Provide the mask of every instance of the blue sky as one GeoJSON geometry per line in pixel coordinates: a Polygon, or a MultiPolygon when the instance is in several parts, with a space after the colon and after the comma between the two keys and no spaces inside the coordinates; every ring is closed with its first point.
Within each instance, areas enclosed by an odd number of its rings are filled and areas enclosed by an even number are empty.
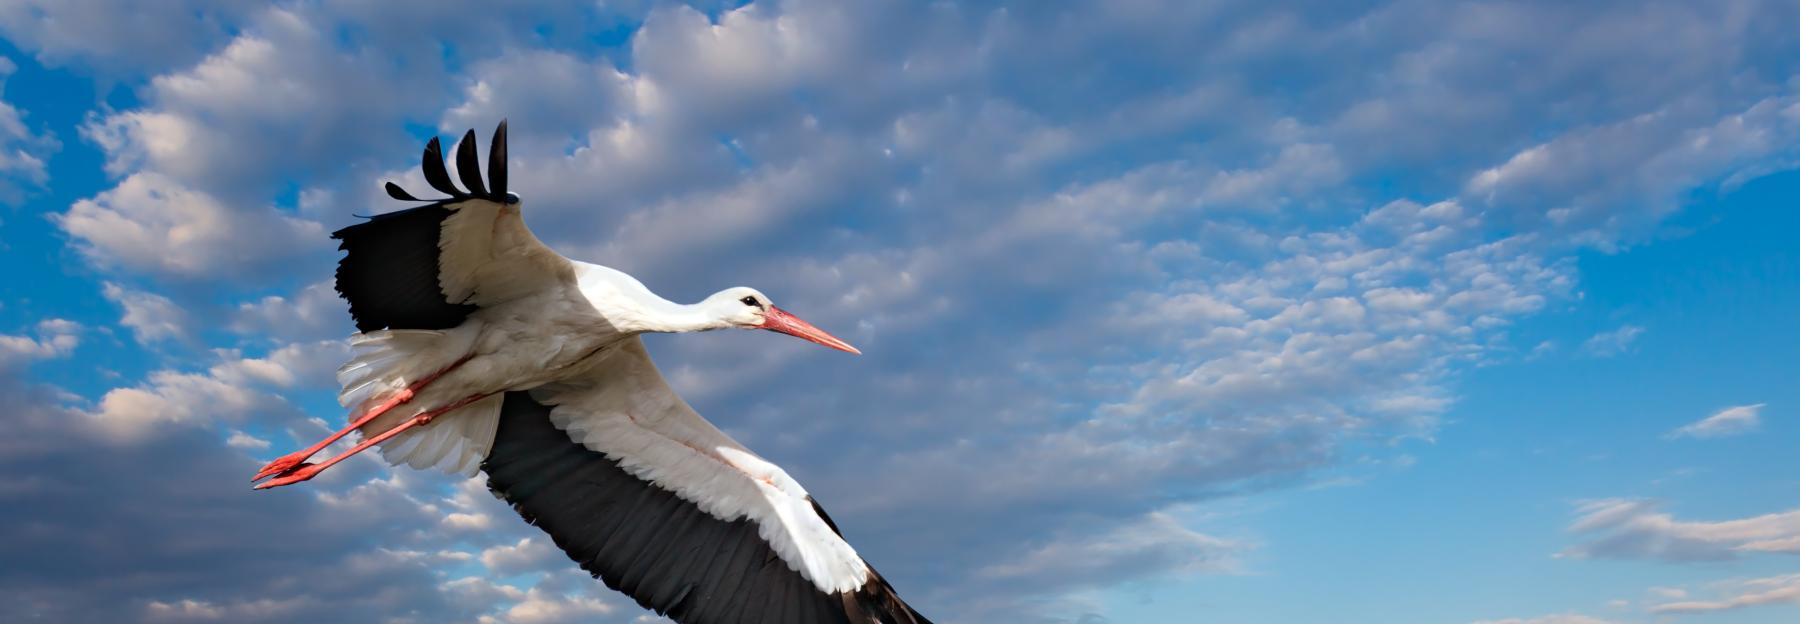
{"type": "Polygon", "coordinates": [[[859,359],[747,332],[651,338],[652,353],[696,408],[806,483],[859,549],[922,611],[941,622],[1170,622],[1747,623],[1800,621],[1800,459],[1795,458],[1800,264],[1791,234],[1800,228],[1800,11],[1783,2],[1236,2],[728,4],[525,2],[500,15],[479,2],[178,2],[152,11],[123,2],[0,2],[0,389],[10,406],[0,423],[0,618],[9,621],[654,622],[589,579],[475,483],[357,460],[300,488],[251,493],[243,480],[267,459],[319,437],[341,416],[330,381],[351,324],[328,284],[335,256],[326,232],[392,207],[378,183],[420,187],[415,158],[424,139],[511,120],[513,181],[535,230],[565,254],[622,268],[678,301],[745,283],[864,349],[859,359]]]}

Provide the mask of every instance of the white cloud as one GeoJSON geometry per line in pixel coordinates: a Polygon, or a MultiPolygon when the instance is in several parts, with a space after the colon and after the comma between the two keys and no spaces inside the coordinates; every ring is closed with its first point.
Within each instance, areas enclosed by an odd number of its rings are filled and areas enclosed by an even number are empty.
{"type": "Polygon", "coordinates": [[[1634,325],[1625,325],[1616,329],[1598,333],[1586,340],[1582,346],[1583,353],[1595,357],[1605,358],[1620,355],[1629,352],[1638,338],[1644,332],[1644,328],[1634,325]]]}
{"type": "Polygon", "coordinates": [[[22,0],[0,4],[0,28],[10,41],[23,48],[36,50],[39,58],[52,63],[78,63],[94,65],[112,71],[142,68],[159,68],[198,58],[206,49],[224,37],[228,23],[252,11],[259,4],[242,0],[176,0],[151,6],[129,1],[103,0],[22,0]]]}
{"type": "Polygon", "coordinates": [[[164,340],[187,340],[189,319],[185,311],[168,298],[154,293],[129,289],[114,282],[104,282],[102,293],[106,298],[123,308],[124,313],[118,324],[130,328],[139,345],[145,345],[164,340]]]}
{"type": "MultiPolygon", "coordinates": [[[[1703,614],[1761,606],[1800,603],[1800,573],[1779,576],[1715,583],[1713,593],[1721,595],[1717,598],[1708,600],[1682,600],[1660,603],[1651,607],[1650,612],[1656,614],[1703,614]]],[[[1678,599],[1684,596],[1669,596],[1678,599]]]]}
{"type": "Polygon", "coordinates": [[[232,448],[248,451],[261,451],[269,449],[271,445],[270,441],[253,436],[242,431],[233,431],[226,441],[226,445],[232,448]]]}
{"type": "Polygon", "coordinates": [[[0,334],[0,373],[6,373],[38,360],[67,357],[80,343],[81,324],[63,319],[46,319],[37,324],[35,336],[0,334]]]}
{"type": "MultiPolygon", "coordinates": [[[[33,131],[25,122],[23,112],[0,98],[0,202],[15,203],[21,200],[27,190],[43,188],[50,178],[45,159],[61,145],[50,133],[33,131]]],[[[4,95],[7,79],[18,68],[10,59],[0,56],[0,96],[4,95]]]]}
{"type": "Polygon", "coordinates": [[[567,130],[603,127],[621,116],[633,114],[637,79],[603,60],[591,61],[558,51],[509,49],[499,56],[479,62],[469,70],[462,103],[446,111],[438,127],[457,134],[468,128],[485,129],[508,117],[510,143],[531,152],[533,142],[555,140],[543,148],[561,151],[569,141],[567,130]]]}
{"type": "MultiPolygon", "coordinates": [[[[373,172],[409,167],[417,148],[407,123],[486,127],[500,114],[515,117],[514,180],[540,233],[580,257],[622,264],[665,291],[753,282],[879,346],[855,366],[800,356],[751,336],[669,339],[671,371],[745,440],[789,465],[851,525],[889,576],[969,586],[970,560],[988,565],[999,602],[1034,594],[1017,562],[1063,565],[1065,594],[1134,577],[1194,571],[1205,541],[1150,519],[1170,501],[1291,480],[1337,462],[1346,442],[1429,433],[1454,396],[1450,373],[1509,347],[1508,324],[1568,296],[1576,278],[1572,249],[1612,242],[1610,214],[1660,214],[1693,187],[1764,169],[1784,152],[1783,94],[1792,87],[1744,66],[1769,6],[1726,15],[1705,8],[1407,5],[1309,18],[1181,3],[1039,9],[763,3],[708,14],[684,7],[660,7],[617,62],[556,38],[568,25],[531,6],[491,19],[454,21],[469,4],[417,2],[296,4],[236,25],[198,65],[152,79],[134,110],[102,112],[87,129],[122,182],[182,194],[182,203],[139,213],[94,201],[82,234],[62,221],[88,257],[110,272],[145,259],[156,277],[215,277],[199,260],[299,256],[324,228],[267,206],[298,183],[301,215],[327,222],[374,205],[373,172]],[[239,250],[217,237],[192,254],[159,241],[231,222],[268,239],[239,250]],[[795,397],[758,381],[803,373],[840,391],[795,397]],[[1363,183],[1407,171],[1409,201],[1363,183]],[[1261,80],[1262,68],[1297,65],[1302,85],[1261,80]],[[1138,528],[1175,546],[1167,558],[1120,530],[1138,528]],[[895,546],[916,543],[973,544],[947,556],[895,546]],[[447,75],[444,41],[466,75],[447,75]],[[872,489],[870,473],[906,476],[872,489]],[[860,470],[829,470],[840,455],[860,470]]],[[[315,375],[324,365],[255,364],[233,363],[198,373],[159,372],[134,389],[150,422],[231,420],[209,411],[315,375]]],[[[312,287],[239,306],[234,329],[308,341],[347,328],[319,279],[329,264],[293,263],[312,287]]],[[[439,522],[466,540],[519,526],[504,508],[460,491],[408,527],[439,522]]],[[[538,617],[581,601],[566,591],[507,588],[492,595],[539,605],[517,615],[538,617]]],[[[421,483],[398,477],[354,502],[388,501],[421,483]]],[[[361,508],[343,497],[320,506],[346,514],[361,508]]]]}
{"type": "Polygon", "coordinates": [[[510,575],[529,570],[542,569],[549,563],[557,561],[565,556],[544,537],[526,537],[513,544],[504,544],[488,548],[480,553],[479,560],[490,571],[498,575],[510,575]]]}
{"type": "Polygon", "coordinates": [[[1691,104],[1682,102],[1613,124],[1567,133],[1549,142],[1519,152],[1502,165],[1475,174],[1466,187],[1466,194],[1483,202],[1517,210],[1518,218],[1528,220],[1546,218],[1551,224],[1576,230],[1595,228],[1611,231],[1651,222],[1680,206],[1681,191],[1710,183],[1731,183],[1770,172],[1764,162],[1788,163],[1796,156],[1792,147],[1800,136],[1800,96],[1777,96],[1758,101],[1747,108],[1707,119],[1691,112],[1691,104]]]}
{"type": "Polygon", "coordinates": [[[282,600],[260,599],[218,603],[202,600],[187,599],[171,602],[152,600],[145,605],[144,616],[148,622],[179,622],[212,621],[233,622],[282,619],[305,607],[311,601],[303,596],[282,600]]]}
{"type": "Polygon", "coordinates": [[[618,608],[595,597],[580,595],[556,594],[533,587],[522,600],[503,610],[498,616],[482,616],[478,621],[484,624],[572,624],[589,621],[615,612],[618,608]]]}
{"type": "Polygon", "coordinates": [[[1711,438],[1739,435],[1754,431],[1761,426],[1760,411],[1766,404],[1755,404],[1736,406],[1720,410],[1700,420],[1680,427],[1670,432],[1666,437],[1711,438]]]}
{"type": "Polygon", "coordinates": [[[990,564],[974,571],[975,576],[982,579],[1042,588],[1072,582],[1079,584],[1082,579],[1105,578],[1120,582],[1147,571],[1159,574],[1233,573],[1237,571],[1237,555],[1249,545],[1196,532],[1186,527],[1173,515],[1163,512],[1155,512],[1120,525],[1101,535],[1081,534],[1053,540],[1034,548],[1015,559],[990,564]]]}
{"type": "Polygon", "coordinates": [[[77,202],[56,220],[61,228],[76,239],[77,247],[92,263],[104,268],[161,277],[195,280],[221,278],[249,279],[257,272],[326,247],[325,231],[319,224],[289,216],[268,208],[246,210],[229,207],[207,194],[184,186],[169,177],[152,173],[133,174],[113,189],[77,202]]]}
{"type": "Polygon", "coordinates": [[[335,342],[287,345],[261,358],[244,358],[226,352],[222,361],[203,372],[183,372],[165,369],[152,372],[142,385],[109,390],[88,413],[93,423],[117,442],[133,442],[152,435],[157,426],[233,422],[298,415],[296,408],[268,390],[328,386],[331,370],[347,353],[345,345],[335,342]]]}
{"type": "Polygon", "coordinates": [[[345,302],[340,298],[331,282],[319,282],[307,286],[291,296],[269,295],[258,300],[241,303],[233,316],[231,328],[238,333],[269,338],[281,342],[319,340],[342,337],[354,331],[350,323],[345,302]]]}
{"type": "Polygon", "coordinates": [[[1747,553],[1771,553],[1800,554],[1800,509],[1791,510],[1738,519],[1715,521],[1679,521],[1650,501],[1620,499],[1602,499],[1581,503],[1577,508],[1577,516],[1569,531],[1586,536],[1584,541],[1563,551],[1559,556],[1579,558],[1644,558],[1680,562],[1732,559],[1747,553]]]}
{"type": "Polygon", "coordinates": [[[716,23],[696,9],[682,5],[659,8],[650,15],[632,43],[632,55],[641,74],[656,84],[658,106],[670,112],[700,119],[736,118],[763,113],[793,87],[812,82],[843,68],[867,47],[850,41],[856,31],[848,27],[846,12],[830,6],[793,7],[788,10],[771,9],[769,4],[755,3],[722,13],[716,23]]]}
{"type": "Polygon", "coordinates": [[[1615,620],[1605,619],[1573,613],[1565,613],[1526,618],[1510,618],[1494,620],[1480,620],[1473,624],[1616,624],[1615,620]]]}
{"type": "Polygon", "coordinates": [[[267,8],[259,11],[228,44],[188,69],[154,77],[144,95],[144,107],[97,116],[86,125],[83,133],[106,151],[108,171],[118,175],[140,172],[160,174],[181,186],[237,204],[248,197],[274,193],[281,180],[308,177],[325,165],[338,174],[346,171],[347,158],[364,159],[374,146],[400,151],[408,142],[395,124],[406,109],[428,93],[418,81],[442,76],[425,65],[410,74],[396,67],[407,56],[354,47],[330,33],[331,24],[299,9],[267,8]],[[354,97],[347,94],[377,94],[382,97],[354,97]]]}

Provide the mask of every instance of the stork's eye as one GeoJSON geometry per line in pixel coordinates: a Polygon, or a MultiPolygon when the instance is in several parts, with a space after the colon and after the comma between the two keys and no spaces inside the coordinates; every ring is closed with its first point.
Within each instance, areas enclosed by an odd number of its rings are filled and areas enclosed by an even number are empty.
{"type": "Polygon", "coordinates": [[[761,304],[753,296],[747,296],[739,300],[747,306],[761,307],[761,304]]]}

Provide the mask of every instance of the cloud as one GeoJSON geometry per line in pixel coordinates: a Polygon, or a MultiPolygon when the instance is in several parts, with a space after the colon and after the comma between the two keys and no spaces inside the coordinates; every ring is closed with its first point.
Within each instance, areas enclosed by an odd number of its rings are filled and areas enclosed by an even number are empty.
{"type": "Polygon", "coordinates": [[[1728,183],[1769,172],[1753,163],[1792,161],[1792,141],[1800,135],[1800,98],[1788,96],[1764,98],[1745,109],[1711,119],[1690,114],[1685,101],[1611,125],[1567,133],[1552,141],[1517,153],[1504,163],[1473,176],[1466,189],[1468,195],[1499,207],[1522,207],[1521,219],[1545,219],[1560,227],[1618,229],[1649,222],[1676,209],[1683,190],[1711,181],[1728,183]]]}
{"type": "MultiPolygon", "coordinates": [[[[1572,296],[1579,249],[1613,246],[1690,194],[1779,167],[1791,143],[1789,66],[1758,62],[1788,39],[1783,6],[1575,6],[1405,3],[1295,17],[1293,9],[1165,3],[990,7],[763,3],[707,11],[660,5],[614,49],[594,43],[587,13],[531,3],[495,16],[466,2],[314,3],[155,18],[188,40],[129,58],[144,40],[66,42],[113,26],[67,21],[14,40],[42,57],[103,59],[152,70],[129,109],[96,111],[85,135],[103,150],[117,187],[74,206],[57,222],[106,280],[216,284],[237,339],[267,353],[218,355],[204,370],[160,369],[78,410],[131,446],[200,427],[253,452],[282,431],[305,438],[321,427],[287,402],[323,397],[333,353],[317,346],[349,329],[327,288],[323,232],[350,213],[390,209],[372,179],[415,180],[416,124],[453,129],[514,117],[514,178],[535,229],[572,256],[619,265],[670,296],[689,300],[726,285],[751,282],[867,348],[853,365],[749,334],[658,339],[657,355],[699,408],[809,485],[877,566],[939,620],[1059,618],[1065,597],[1135,579],[1218,571],[1243,544],[1193,531],[1170,519],[1172,506],[1303,482],[1363,443],[1430,436],[1455,397],[1455,371],[1519,351],[1512,324],[1572,296]],[[792,393],[768,380],[803,376],[831,393],[792,393]]],[[[372,464],[327,481],[314,504],[358,527],[383,518],[396,527],[332,549],[333,560],[379,536],[406,545],[356,562],[407,571],[452,551],[514,571],[528,529],[483,492],[401,471],[371,482],[372,464]],[[419,529],[472,541],[456,548],[408,537],[419,529]]],[[[467,588],[491,605],[442,619],[587,613],[624,600],[520,584],[467,588]]],[[[132,613],[231,613],[245,598],[201,588],[134,597],[132,613]]],[[[380,614],[436,611],[392,601],[380,614]]],[[[427,603],[456,581],[432,577],[427,603]]],[[[144,290],[185,306],[183,292],[144,290]]]]}
{"type": "Polygon", "coordinates": [[[306,606],[303,599],[236,601],[221,603],[190,599],[183,599],[171,603],[153,600],[145,604],[144,616],[147,621],[158,622],[226,621],[231,622],[256,621],[274,621],[289,617],[306,606]]]}
{"type": "Polygon", "coordinates": [[[1616,621],[1571,613],[1565,613],[1526,618],[1510,618],[1494,620],[1480,620],[1473,624],[1616,624],[1616,621]]]}
{"type": "Polygon", "coordinates": [[[1759,414],[1765,404],[1756,404],[1736,406],[1720,410],[1700,420],[1680,427],[1665,435],[1669,438],[1713,438],[1740,435],[1754,431],[1761,425],[1759,414]]]}
{"type": "Polygon", "coordinates": [[[227,446],[236,449],[248,451],[260,451],[269,449],[271,445],[270,441],[253,436],[242,431],[233,431],[225,442],[227,446]]]}
{"type": "Polygon", "coordinates": [[[252,492],[241,479],[262,463],[237,449],[264,450],[268,444],[239,431],[222,440],[222,432],[198,421],[168,422],[153,435],[120,440],[59,404],[54,391],[0,373],[0,393],[9,398],[8,435],[0,444],[0,554],[11,564],[0,570],[0,620],[17,621],[291,622],[296,621],[494,621],[575,622],[613,613],[622,623],[621,602],[597,595],[596,584],[558,554],[556,565],[532,567],[535,529],[510,518],[512,512],[471,479],[448,484],[443,476],[408,471],[374,480],[375,460],[346,462],[337,478],[314,480],[308,488],[268,493],[252,492]],[[449,534],[431,525],[448,511],[507,516],[512,521],[483,532],[449,534]],[[448,572],[491,577],[517,574],[518,584],[472,598],[470,583],[444,581],[448,572]],[[487,570],[478,554],[501,551],[517,546],[487,570]]]}
{"type": "Polygon", "coordinates": [[[1112,528],[1101,536],[1082,533],[1052,539],[1031,549],[1018,558],[982,567],[973,572],[973,576],[988,581],[1004,583],[1035,592],[1052,593],[1058,585],[1083,586],[1090,579],[1103,578],[1120,583],[1147,573],[1159,576],[1238,572],[1237,554],[1249,547],[1245,544],[1203,534],[1184,527],[1172,514],[1153,512],[1141,518],[1112,528]]]}
{"type": "Polygon", "coordinates": [[[330,372],[347,354],[347,348],[339,342],[331,341],[283,346],[260,358],[248,358],[226,353],[220,362],[199,373],[165,369],[152,372],[139,386],[110,389],[86,415],[101,430],[117,441],[130,442],[150,437],[163,427],[205,425],[217,422],[242,423],[255,419],[272,419],[299,414],[290,403],[271,393],[270,389],[319,388],[329,387],[330,372]]]}
{"type": "Polygon", "coordinates": [[[1689,562],[1733,559],[1748,553],[1800,554],[1800,509],[1784,511],[1739,519],[1715,521],[1682,521],[1659,509],[1655,502],[1623,499],[1602,499],[1581,503],[1577,508],[1577,518],[1570,527],[1571,532],[1586,536],[1584,541],[1561,552],[1559,556],[1578,558],[1624,559],[1658,559],[1671,562],[1689,562]]]}
{"type": "MultiPolygon", "coordinates": [[[[27,191],[44,188],[49,179],[46,158],[60,147],[60,143],[47,131],[34,131],[26,124],[23,112],[0,98],[0,202],[11,204],[21,201],[27,191]]],[[[4,96],[7,78],[18,69],[12,60],[0,56],[0,97],[4,96]]]]}
{"type": "Polygon", "coordinates": [[[466,83],[462,103],[446,111],[438,128],[457,134],[468,128],[485,129],[508,117],[510,143],[533,151],[534,142],[555,140],[544,148],[562,150],[569,141],[566,129],[605,126],[623,114],[634,114],[639,86],[637,79],[602,60],[590,60],[560,51],[508,49],[499,56],[478,62],[463,79],[466,83]]]}
{"type": "Polygon", "coordinates": [[[145,68],[155,69],[193,61],[226,36],[228,25],[253,10],[257,3],[234,0],[180,0],[153,8],[136,3],[107,0],[24,0],[0,5],[0,31],[21,48],[36,50],[38,59],[57,64],[84,64],[115,72],[145,68]]]}
{"type": "MultiPolygon", "coordinates": [[[[522,599],[496,615],[484,615],[478,621],[482,624],[574,624],[578,622],[591,622],[603,617],[613,615],[621,609],[617,604],[589,595],[584,590],[573,593],[559,593],[540,587],[534,587],[527,591],[522,599]]],[[[587,583],[591,583],[591,579],[582,579],[587,583]]]]}
{"type": "Polygon", "coordinates": [[[236,202],[249,192],[272,190],[282,176],[304,177],[326,162],[342,167],[345,154],[368,154],[374,146],[399,150],[407,142],[392,122],[430,93],[395,65],[405,58],[341,45],[315,17],[275,7],[259,11],[226,45],[190,68],[151,79],[141,108],[97,116],[84,127],[84,134],[104,149],[111,174],[154,173],[196,192],[236,202]],[[341,97],[351,93],[383,93],[377,98],[341,97]]]}
{"type": "Polygon", "coordinates": [[[502,575],[513,574],[521,571],[541,569],[548,563],[558,560],[565,556],[544,538],[533,538],[527,537],[513,544],[496,546],[485,550],[480,554],[480,560],[489,570],[502,575]]]}
{"type": "Polygon", "coordinates": [[[1654,614],[1701,614],[1771,605],[1800,603],[1800,573],[1779,576],[1715,583],[1714,593],[1719,594],[1718,598],[1710,600],[1677,600],[1654,605],[1648,610],[1654,614]]]}
{"type": "Polygon", "coordinates": [[[264,337],[279,342],[312,341],[339,338],[353,331],[345,302],[340,298],[331,282],[318,282],[304,287],[291,296],[267,295],[260,299],[239,304],[230,324],[232,330],[241,334],[264,337]]]}
{"type": "Polygon", "coordinates": [[[89,199],[79,200],[65,213],[54,218],[58,225],[75,240],[77,248],[95,266],[127,273],[185,280],[224,279],[248,279],[302,256],[325,250],[324,229],[316,223],[288,216],[272,209],[248,210],[230,208],[212,196],[184,186],[169,177],[153,173],[133,174],[114,188],[89,199]]]}
{"type": "Polygon", "coordinates": [[[36,324],[36,336],[0,334],[0,375],[9,374],[34,361],[66,357],[80,344],[81,324],[63,319],[47,319],[36,324]]]}
{"type": "Polygon", "coordinates": [[[435,595],[429,569],[389,558],[361,556],[331,545],[356,541],[363,529],[326,514],[303,497],[251,497],[240,479],[221,476],[247,474],[256,463],[226,448],[206,431],[177,425],[132,445],[105,440],[80,417],[57,405],[49,390],[1,378],[8,401],[8,440],[0,443],[0,475],[31,475],[30,480],[0,488],[0,556],[12,563],[0,571],[0,619],[11,621],[114,621],[218,619],[235,622],[282,622],[316,618],[355,619],[369,611],[435,613],[458,620],[435,595]]]}
{"type": "Polygon", "coordinates": [[[154,293],[132,290],[113,282],[105,282],[101,293],[110,301],[123,308],[124,313],[118,324],[129,328],[140,345],[145,345],[164,340],[184,341],[190,339],[187,313],[168,298],[154,293]]]}
{"type": "Polygon", "coordinates": [[[1638,337],[1645,331],[1643,327],[1632,325],[1625,325],[1616,329],[1598,333],[1584,341],[1581,348],[1582,352],[1593,357],[1606,358],[1628,353],[1632,348],[1638,337]]]}

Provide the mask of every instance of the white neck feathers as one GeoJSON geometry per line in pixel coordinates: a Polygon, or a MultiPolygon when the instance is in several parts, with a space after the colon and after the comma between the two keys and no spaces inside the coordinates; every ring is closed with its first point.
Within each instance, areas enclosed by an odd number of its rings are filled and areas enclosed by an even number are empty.
{"type": "Polygon", "coordinates": [[[581,292],[598,311],[618,330],[624,333],[665,332],[675,333],[722,329],[731,326],[702,304],[682,304],[669,301],[651,291],[640,282],[626,273],[605,266],[576,262],[578,281],[581,292]]]}

